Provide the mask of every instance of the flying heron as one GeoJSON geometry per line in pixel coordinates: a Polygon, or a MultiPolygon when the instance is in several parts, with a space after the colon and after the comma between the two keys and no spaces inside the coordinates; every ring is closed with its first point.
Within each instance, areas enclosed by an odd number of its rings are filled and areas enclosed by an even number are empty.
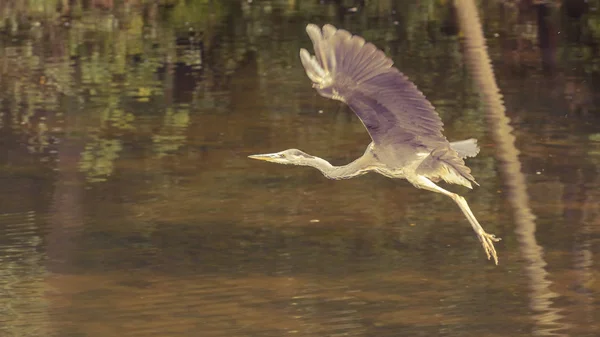
{"type": "Polygon", "coordinates": [[[450,143],[442,133],[443,123],[432,105],[413,83],[394,66],[391,59],[371,43],[367,43],[363,38],[326,24],[322,29],[310,23],[305,29],[312,41],[316,56],[311,56],[306,49],[300,49],[300,59],[314,87],[321,96],[341,101],[349,105],[365,126],[372,140],[363,155],[345,166],[334,166],[324,159],[309,155],[297,149],[290,149],[276,153],[252,155],[248,158],[283,164],[310,166],[319,170],[329,179],[346,179],[373,172],[392,178],[404,178],[416,187],[446,195],[456,202],[470,223],[484,249],[488,259],[493,258],[498,265],[498,259],[493,243],[501,240],[494,235],[486,233],[470,209],[465,199],[436,185],[441,180],[471,188],[473,183],[478,185],[463,159],[477,155],[479,151],[476,139],[471,139],[450,143]]]}

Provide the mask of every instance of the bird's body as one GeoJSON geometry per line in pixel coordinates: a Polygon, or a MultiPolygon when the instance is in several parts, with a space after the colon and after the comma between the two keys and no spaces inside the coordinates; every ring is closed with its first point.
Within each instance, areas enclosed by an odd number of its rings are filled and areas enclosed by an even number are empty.
{"type": "Polygon", "coordinates": [[[335,167],[325,160],[294,149],[268,154],[250,156],[250,158],[285,164],[311,166],[320,170],[329,179],[347,179],[375,171],[389,178],[404,178],[416,187],[448,195],[457,203],[473,227],[489,258],[493,257],[497,264],[497,258],[493,243],[499,240],[482,229],[463,197],[445,190],[434,183],[441,180],[471,188],[473,183],[477,184],[463,158],[475,156],[479,151],[476,140],[472,139],[450,143],[442,133],[443,123],[434,108],[417,87],[393,66],[393,62],[372,44],[360,37],[326,24],[322,29],[309,23],[306,30],[313,43],[316,56],[312,56],[303,48],[300,52],[300,57],[308,77],[312,80],[314,88],[323,96],[341,101],[350,106],[360,119],[373,139],[362,156],[347,165],[335,167]]]}

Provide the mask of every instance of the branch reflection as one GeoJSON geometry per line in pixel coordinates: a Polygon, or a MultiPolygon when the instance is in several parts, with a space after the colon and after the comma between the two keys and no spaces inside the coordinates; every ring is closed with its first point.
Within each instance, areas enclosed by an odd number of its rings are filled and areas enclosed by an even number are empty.
{"type": "Polygon", "coordinates": [[[485,106],[490,130],[497,146],[496,156],[499,162],[506,186],[508,200],[514,211],[515,230],[526,265],[526,271],[531,291],[530,307],[537,313],[534,317],[536,324],[533,331],[535,335],[565,335],[560,331],[565,329],[566,325],[560,322],[563,317],[559,309],[553,308],[553,299],[559,295],[549,289],[552,282],[548,280],[548,273],[545,269],[546,263],[543,258],[543,248],[538,244],[535,236],[536,228],[535,217],[529,205],[529,198],[526,188],[526,182],[518,156],[519,152],[515,145],[515,137],[510,123],[510,119],[506,116],[502,96],[496,82],[478,14],[474,1],[470,0],[457,0],[455,3],[458,20],[463,36],[465,63],[475,82],[485,106]]]}

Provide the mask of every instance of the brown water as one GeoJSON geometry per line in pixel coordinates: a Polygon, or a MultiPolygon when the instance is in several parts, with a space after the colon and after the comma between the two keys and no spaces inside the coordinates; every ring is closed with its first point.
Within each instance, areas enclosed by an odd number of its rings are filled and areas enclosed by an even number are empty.
{"type": "Polygon", "coordinates": [[[2,2],[0,9],[0,336],[529,336],[533,335],[600,336],[600,269],[596,263],[600,236],[600,115],[598,105],[598,13],[592,11],[575,21],[555,7],[542,23],[534,10],[483,2],[482,18],[496,77],[514,133],[529,200],[524,204],[512,200],[482,99],[465,63],[452,9],[445,3],[424,1],[419,6],[383,1],[354,9],[317,1],[194,2],[174,1],[145,5],[136,2],[84,1],[66,8],[68,1],[2,2]],[[450,199],[374,174],[346,181],[329,181],[314,169],[267,164],[247,159],[246,155],[298,148],[341,165],[361,155],[370,138],[349,108],[316,95],[301,67],[297,50],[311,45],[303,29],[308,22],[337,24],[374,42],[425,92],[441,114],[448,139],[479,138],[482,153],[467,162],[481,186],[471,191],[455,186],[448,187],[466,197],[484,229],[503,238],[497,245],[501,265],[488,262],[466,219],[450,199]],[[515,217],[522,206],[536,216],[524,228],[515,217]]]}

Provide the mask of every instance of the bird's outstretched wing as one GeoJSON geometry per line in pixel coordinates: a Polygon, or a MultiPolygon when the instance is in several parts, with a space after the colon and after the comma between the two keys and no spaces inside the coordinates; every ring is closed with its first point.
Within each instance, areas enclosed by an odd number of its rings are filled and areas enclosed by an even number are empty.
{"type": "Polygon", "coordinates": [[[408,78],[395,68],[391,59],[373,45],[362,38],[330,25],[325,25],[322,30],[317,25],[309,24],[306,30],[313,43],[316,56],[311,56],[305,48],[300,51],[301,60],[308,76],[313,82],[316,89],[322,96],[342,101],[348,104],[362,121],[376,145],[389,145],[403,143],[426,148],[430,151],[441,146],[445,147],[448,143],[442,133],[443,123],[434,108],[426,98],[408,78]]]}

